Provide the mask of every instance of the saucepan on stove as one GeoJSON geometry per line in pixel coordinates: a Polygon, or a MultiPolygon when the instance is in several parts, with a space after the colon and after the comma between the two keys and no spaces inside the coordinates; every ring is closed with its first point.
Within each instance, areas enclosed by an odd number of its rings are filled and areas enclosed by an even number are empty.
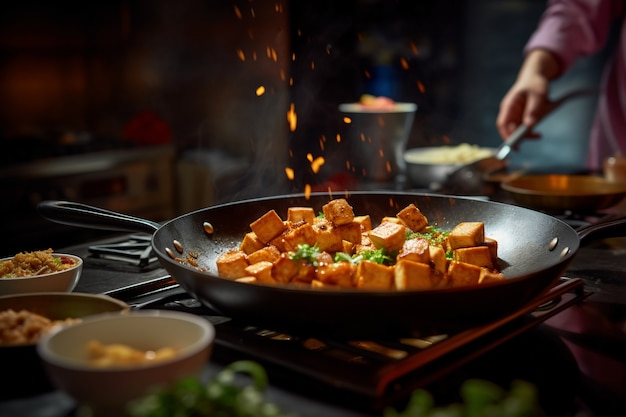
{"type": "Polygon", "coordinates": [[[603,177],[591,175],[538,174],[534,175],[523,175],[509,179],[501,184],[502,188],[510,194],[516,203],[526,207],[554,214],[562,214],[568,210],[579,213],[590,213],[609,208],[619,203],[626,195],[626,184],[608,181],[603,177]]]}
{"type": "MultiPolygon", "coordinates": [[[[346,192],[340,196],[347,199],[356,214],[369,214],[373,220],[387,215],[392,216],[412,202],[439,228],[447,231],[462,221],[482,221],[485,225],[485,234],[498,241],[498,249],[505,280],[473,287],[409,291],[321,290],[291,286],[248,284],[217,276],[216,259],[227,250],[238,247],[245,234],[250,231],[250,223],[273,209],[284,219],[289,207],[299,206],[312,207],[317,211],[334,197],[324,193],[270,197],[223,204],[191,212],[162,224],[72,202],[48,201],[40,204],[39,211],[45,217],[53,221],[70,225],[102,229],[153,233],[152,246],[162,265],[190,295],[223,315],[257,325],[309,334],[316,332],[351,337],[370,337],[452,330],[493,320],[515,311],[549,288],[562,274],[575,256],[580,244],[579,233],[557,218],[535,211],[511,205],[468,198],[414,193],[364,192],[346,192]],[[196,254],[195,262],[205,270],[178,262],[168,255],[176,245],[196,254]]],[[[610,227],[597,229],[614,233],[623,231],[624,220],[610,227]]]]}

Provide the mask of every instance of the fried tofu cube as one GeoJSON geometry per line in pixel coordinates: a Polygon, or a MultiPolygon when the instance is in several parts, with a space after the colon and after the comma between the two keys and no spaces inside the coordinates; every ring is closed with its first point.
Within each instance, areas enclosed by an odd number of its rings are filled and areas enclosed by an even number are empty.
{"type": "Polygon", "coordinates": [[[276,247],[272,245],[268,245],[252,253],[247,255],[247,260],[249,264],[254,264],[263,261],[275,262],[281,255],[281,252],[276,247]]]}
{"type": "Polygon", "coordinates": [[[353,209],[345,199],[335,199],[324,205],[322,208],[323,213],[325,218],[334,225],[338,226],[350,223],[354,220],[355,215],[354,214],[353,209]]]}
{"type": "Polygon", "coordinates": [[[249,254],[258,250],[265,246],[265,244],[259,240],[254,232],[248,232],[244,237],[240,245],[239,249],[245,253],[249,254]]]}
{"type": "Polygon", "coordinates": [[[246,254],[240,250],[229,250],[219,256],[216,262],[218,273],[220,276],[228,278],[240,278],[248,275],[245,270],[249,264],[246,258],[246,254]]]}
{"type": "Polygon", "coordinates": [[[411,203],[397,214],[397,218],[401,220],[405,226],[406,226],[414,232],[418,232],[428,225],[428,220],[424,214],[412,203],[411,203]]]}
{"type": "Polygon", "coordinates": [[[355,216],[354,220],[353,221],[361,226],[361,231],[368,231],[372,229],[372,225],[370,216],[368,215],[362,215],[360,216],[355,216]]]}
{"type": "Polygon", "coordinates": [[[445,251],[442,247],[438,246],[430,245],[429,250],[431,263],[435,271],[440,274],[445,274],[447,270],[447,261],[445,251]]]}
{"type": "Polygon", "coordinates": [[[452,250],[460,248],[482,245],[485,239],[484,222],[462,222],[455,226],[446,239],[450,248],[452,250]]]}
{"type": "Polygon", "coordinates": [[[483,245],[487,246],[490,250],[492,261],[494,265],[496,265],[498,261],[498,242],[494,239],[489,237],[485,237],[483,245]]]}
{"type": "Polygon", "coordinates": [[[283,248],[282,252],[289,251],[296,251],[299,244],[307,244],[311,246],[314,246],[317,240],[318,232],[311,223],[304,223],[299,226],[292,229],[280,236],[281,241],[281,245],[283,248]]]}
{"type": "Polygon", "coordinates": [[[317,236],[316,245],[319,247],[320,251],[335,252],[343,250],[343,241],[340,234],[335,227],[334,227],[329,223],[321,224],[323,223],[317,223],[315,228],[317,232],[317,236]]]}
{"type": "Polygon", "coordinates": [[[388,290],[392,288],[393,280],[393,268],[388,266],[365,260],[359,263],[355,272],[355,286],[360,289],[383,290],[388,290]]]}
{"type": "Polygon", "coordinates": [[[421,263],[428,264],[430,263],[430,258],[429,243],[427,239],[419,238],[412,239],[406,240],[405,241],[400,251],[396,257],[397,261],[408,260],[421,263]]]}
{"type": "Polygon", "coordinates": [[[323,265],[317,268],[316,275],[316,280],[326,284],[336,285],[347,288],[353,287],[353,278],[355,267],[349,262],[339,262],[323,265]]]}
{"type": "Polygon", "coordinates": [[[367,233],[375,247],[379,249],[383,248],[388,251],[399,250],[401,249],[406,239],[406,227],[400,224],[389,222],[383,222],[367,233]]]}
{"type": "Polygon", "coordinates": [[[342,248],[341,252],[347,253],[348,254],[352,254],[356,245],[351,242],[344,240],[342,240],[342,248]]]}
{"type": "Polygon", "coordinates": [[[285,231],[287,227],[275,210],[271,210],[250,224],[250,228],[256,235],[259,240],[264,243],[268,243],[273,239],[279,236],[285,231]]]}
{"type": "Polygon", "coordinates": [[[453,259],[459,262],[463,262],[491,269],[493,268],[492,258],[490,249],[486,246],[473,246],[475,247],[460,248],[453,250],[453,259]]]}
{"type": "Polygon", "coordinates": [[[481,274],[479,278],[479,284],[487,283],[492,282],[504,280],[505,278],[504,274],[501,273],[487,268],[481,268],[481,274]]]}
{"type": "Polygon", "coordinates": [[[433,271],[429,265],[408,260],[401,260],[395,265],[394,272],[394,278],[395,288],[398,290],[426,290],[438,287],[441,277],[441,276],[433,271]]]}
{"type": "Polygon", "coordinates": [[[400,219],[396,217],[390,216],[385,216],[381,218],[381,223],[389,222],[397,224],[404,225],[400,219]]]}
{"type": "Polygon", "coordinates": [[[448,267],[448,271],[447,273],[449,285],[453,287],[457,287],[475,285],[479,283],[482,268],[478,266],[456,261],[451,261],[448,267]]]}
{"type": "Polygon", "coordinates": [[[256,278],[258,283],[275,284],[278,282],[273,278],[272,273],[273,263],[268,261],[262,261],[251,265],[245,268],[246,275],[256,278]]]}
{"type": "Polygon", "coordinates": [[[360,244],[362,237],[362,232],[360,224],[355,222],[351,222],[340,226],[336,226],[337,231],[343,240],[348,241],[354,244],[360,244]]]}
{"type": "Polygon", "coordinates": [[[275,280],[280,283],[287,283],[291,281],[298,273],[300,269],[300,265],[299,262],[290,259],[288,253],[281,253],[280,257],[274,262],[274,266],[272,270],[272,275],[275,280]]]}
{"type": "Polygon", "coordinates": [[[287,220],[292,223],[296,223],[305,222],[312,225],[314,223],[315,215],[313,208],[307,207],[289,207],[287,214],[287,220]]]}

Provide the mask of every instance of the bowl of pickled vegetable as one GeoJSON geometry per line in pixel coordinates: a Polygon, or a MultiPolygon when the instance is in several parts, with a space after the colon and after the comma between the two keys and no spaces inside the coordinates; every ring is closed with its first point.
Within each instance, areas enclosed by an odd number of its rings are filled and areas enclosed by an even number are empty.
{"type": "Polygon", "coordinates": [[[46,250],[19,253],[12,257],[0,259],[0,296],[29,293],[48,292],[72,292],[79,281],[84,263],[80,257],[69,254],[54,253],[51,248],[46,250]]]}

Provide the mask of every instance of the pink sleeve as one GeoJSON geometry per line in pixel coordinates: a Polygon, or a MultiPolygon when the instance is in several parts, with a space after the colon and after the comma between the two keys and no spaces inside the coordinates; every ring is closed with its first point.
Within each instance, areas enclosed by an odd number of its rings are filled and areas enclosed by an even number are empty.
{"type": "Polygon", "coordinates": [[[538,27],[532,35],[524,49],[525,54],[534,49],[545,49],[555,53],[561,64],[561,73],[567,71],[578,57],[592,54],[600,50],[605,44],[612,21],[612,0],[550,0],[540,20],[538,27]]]}

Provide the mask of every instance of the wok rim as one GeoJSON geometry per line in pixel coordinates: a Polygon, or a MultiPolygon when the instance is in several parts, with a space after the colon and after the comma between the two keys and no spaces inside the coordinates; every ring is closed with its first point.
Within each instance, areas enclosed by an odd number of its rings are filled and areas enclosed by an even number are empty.
{"type": "Polygon", "coordinates": [[[610,182],[602,177],[593,175],[551,174],[529,174],[516,177],[503,182],[501,185],[503,189],[510,192],[528,196],[555,197],[579,198],[598,197],[611,197],[626,196],[626,185],[610,182]],[[557,190],[525,187],[517,184],[520,180],[529,180],[534,184],[538,184],[548,177],[559,177],[568,178],[578,182],[576,184],[585,183],[601,185],[611,189],[597,192],[578,192],[574,189],[569,188],[560,192],[557,190]]]}

